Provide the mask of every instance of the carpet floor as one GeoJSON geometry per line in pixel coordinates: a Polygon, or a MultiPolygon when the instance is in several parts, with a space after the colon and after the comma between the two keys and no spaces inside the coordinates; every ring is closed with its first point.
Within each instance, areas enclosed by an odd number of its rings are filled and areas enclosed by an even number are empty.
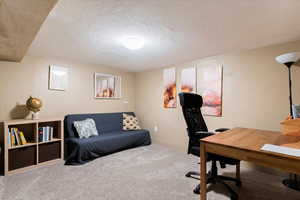
{"type": "MultiPolygon", "coordinates": [[[[199,196],[191,192],[198,181],[184,176],[187,171],[199,169],[196,158],[160,145],[154,144],[153,145],[129,150],[121,152],[97,159],[87,164],[80,166],[64,166],[62,162],[57,164],[36,169],[19,174],[4,177],[0,177],[0,197],[4,200],[114,200],[199,200],[199,196]]],[[[238,190],[234,185],[233,188],[240,194],[240,200],[295,200],[300,199],[300,193],[294,191],[286,188],[281,184],[281,177],[248,168],[242,164],[241,174],[243,183],[243,187],[238,190]]],[[[216,185],[209,187],[208,200],[229,200],[228,193],[220,186],[216,185]]],[[[227,167],[226,169],[219,172],[225,175],[232,175],[236,172],[234,167],[227,167]]]]}

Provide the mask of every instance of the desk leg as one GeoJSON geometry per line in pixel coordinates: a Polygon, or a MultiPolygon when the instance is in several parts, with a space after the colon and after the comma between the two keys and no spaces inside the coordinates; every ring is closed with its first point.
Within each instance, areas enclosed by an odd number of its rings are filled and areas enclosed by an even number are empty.
{"type": "Polygon", "coordinates": [[[207,156],[206,152],[205,143],[201,143],[200,147],[200,151],[201,167],[200,172],[201,170],[201,180],[200,178],[201,185],[200,196],[200,200],[205,200],[207,199],[206,197],[207,183],[206,164],[206,156],[207,156]]]}
{"type": "Polygon", "coordinates": [[[236,166],[236,179],[240,181],[241,180],[240,175],[240,164],[239,162],[236,166]]]}

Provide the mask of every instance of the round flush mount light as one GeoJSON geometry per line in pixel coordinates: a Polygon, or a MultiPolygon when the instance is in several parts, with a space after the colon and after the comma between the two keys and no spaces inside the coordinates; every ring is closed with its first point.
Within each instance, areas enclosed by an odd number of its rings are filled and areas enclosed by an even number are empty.
{"type": "Polygon", "coordinates": [[[125,47],[131,50],[137,50],[143,48],[143,47],[145,43],[144,39],[139,37],[131,36],[132,37],[127,37],[123,39],[122,43],[124,46],[125,47]]]}

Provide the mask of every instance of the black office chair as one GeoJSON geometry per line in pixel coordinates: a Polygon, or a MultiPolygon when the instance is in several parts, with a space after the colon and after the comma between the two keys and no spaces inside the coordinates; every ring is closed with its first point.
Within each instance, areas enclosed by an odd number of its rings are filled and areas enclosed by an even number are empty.
{"type": "MultiPolygon", "coordinates": [[[[201,108],[203,103],[203,99],[200,95],[191,93],[179,93],[180,102],[182,109],[183,113],[187,126],[187,130],[189,138],[188,151],[187,153],[200,157],[200,144],[199,140],[206,137],[216,134],[212,132],[208,132],[207,127],[201,112],[201,108]]],[[[237,186],[241,187],[240,174],[240,161],[234,159],[221,156],[213,154],[208,154],[207,161],[212,161],[212,166],[210,171],[207,175],[207,183],[215,184],[220,183],[224,185],[231,194],[231,200],[237,200],[238,196],[236,192],[223,181],[231,181],[235,182],[237,186]],[[236,178],[222,176],[218,174],[217,162],[221,162],[220,163],[221,168],[225,168],[227,164],[232,165],[236,165],[236,178]]],[[[201,173],[192,171],[186,174],[187,177],[192,177],[201,175],[199,174],[201,173]]],[[[200,184],[194,189],[194,193],[200,194],[200,184]]],[[[214,131],[219,132],[223,132],[229,129],[222,128],[214,131]]]]}

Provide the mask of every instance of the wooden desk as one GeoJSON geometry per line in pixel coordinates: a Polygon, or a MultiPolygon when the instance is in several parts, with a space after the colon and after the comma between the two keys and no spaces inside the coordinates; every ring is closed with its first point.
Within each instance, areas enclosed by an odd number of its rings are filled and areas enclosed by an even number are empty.
{"type": "Polygon", "coordinates": [[[260,150],[264,144],[270,144],[288,146],[294,147],[300,149],[300,137],[292,136],[285,136],[278,132],[260,130],[254,129],[238,128],[234,128],[234,129],[221,133],[200,140],[201,144],[200,146],[201,160],[201,200],[206,200],[206,190],[207,186],[206,179],[206,157],[207,153],[212,153],[228,157],[255,163],[256,164],[272,168],[276,168],[287,172],[300,174],[300,158],[286,155],[263,151],[260,150]]]}

